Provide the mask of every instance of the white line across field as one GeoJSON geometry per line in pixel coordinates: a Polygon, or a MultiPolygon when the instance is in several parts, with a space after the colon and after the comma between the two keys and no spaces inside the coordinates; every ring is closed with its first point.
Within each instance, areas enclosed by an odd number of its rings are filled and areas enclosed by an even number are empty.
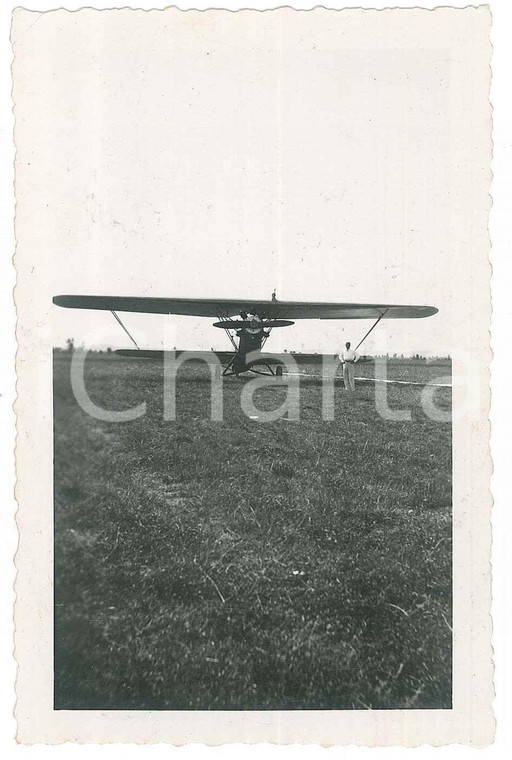
{"type": "MultiPolygon", "coordinates": [[[[377,382],[391,384],[400,384],[420,386],[424,386],[443,387],[452,388],[452,384],[448,383],[432,383],[401,380],[385,379],[379,379],[367,377],[356,377],[355,380],[362,380],[377,383],[377,382]]],[[[321,377],[323,376],[312,373],[298,372],[286,373],[284,374],[308,377],[321,377]]]]}

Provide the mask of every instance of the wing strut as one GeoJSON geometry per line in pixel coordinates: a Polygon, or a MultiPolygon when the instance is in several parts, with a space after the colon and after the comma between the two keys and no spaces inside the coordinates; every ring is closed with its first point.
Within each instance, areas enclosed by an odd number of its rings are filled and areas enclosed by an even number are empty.
{"type": "MultiPolygon", "coordinates": [[[[229,339],[232,345],[236,352],[238,349],[236,343],[231,332],[229,328],[225,327],[223,328],[225,332],[229,339]]],[[[225,321],[229,322],[230,321],[228,318],[224,317],[220,316],[222,317],[219,317],[219,321],[223,322],[225,321]]]]}
{"type": "Polygon", "coordinates": [[[385,315],[387,313],[388,309],[386,309],[378,318],[376,321],[368,331],[357,345],[355,350],[357,351],[357,350],[368,336],[370,334],[380,321],[385,315]]]}
{"type": "Polygon", "coordinates": [[[113,315],[122,328],[128,336],[137,349],[140,350],[140,348],[137,343],[123,323],[116,312],[113,310],[111,310],[112,315],[113,315]]]}

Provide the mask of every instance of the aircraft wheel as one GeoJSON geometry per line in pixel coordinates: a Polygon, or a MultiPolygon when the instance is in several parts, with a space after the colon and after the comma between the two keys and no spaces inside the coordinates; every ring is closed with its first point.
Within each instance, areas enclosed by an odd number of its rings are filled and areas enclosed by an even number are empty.
{"type": "Polygon", "coordinates": [[[276,376],[278,377],[282,377],[283,375],[283,369],[282,365],[278,365],[276,368],[276,376]]]}

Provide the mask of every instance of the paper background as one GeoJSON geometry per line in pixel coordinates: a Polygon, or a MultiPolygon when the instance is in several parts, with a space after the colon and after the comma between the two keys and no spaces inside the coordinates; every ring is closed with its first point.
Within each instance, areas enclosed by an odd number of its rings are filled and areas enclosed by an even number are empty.
{"type": "MultiPolygon", "coordinates": [[[[178,714],[56,713],[52,711],[51,614],[52,499],[51,484],[51,350],[53,338],[51,298],[66,266],[78,280],[99,269],[87,252],[100,248],[101,235],[91,248],[92,212],[72,197],[70,207],[59,170],[83,178],[90,151],[76,157],[74,121],[87,87],[70,88],[64,101],[70,115],[68,128],[53,108],[60,90],[51,92],[52,72],[64,70],[73,83],[81,82],[70,63],[78,47],[73,38],[98,39],[98,12],[48,14],[41,22],[38,14],[16,10],[13,31],[17,160],[16,181],[19,286],[16,295],[20,319],[18,334],[19,416],[18,485],[20,540],[17,619],[18,623],[17,652],[20,669],[18,682],[20,739],[24,741],[76,739],[94,741],[260,741],[382,744],[461,741],[479,744],[489,741],[492,732],[489,630],[489,460],[487,449],[489,279],[487,221],[490,177],[489,14],[487,9],[366,12],[352,11],[297,14],[287,9],[266,14],[214,12],[215,20],[204,14],[111,12],[110,33],[116,39],[131,34],[131,45],[140,45],[140,39],[160,31],[167,17],[174,16],[176,25],[191,30],[195,44],[209,34],[251,38],[257,18],[257,38],[271,38],[265,24],[286,29],[285,39],[299,40],[295,24],[316,36],[328,52],[340,44],[353,51],[377,46],[421,51],[421,59],[440,50],[448,52],[449,68],[447,102],[450,143],[442,183],[434,190],[440,218],[444,217],[446,181],[450,189],[448,231],[454,243],[431,270],[433,288],[447,290],[446,328],[450,350],[471,352],[469,370],[478,408],[454,424],[455,589],[455,682],[453,711],[362,713],[294,713],[178,714]],[[78,163],[72,169],[61,160],[68,150],[78,163]],[[34,488],[33,473],[37,462],[38,482],[34,488]]],[[[126,140],[125,163],[133,153],[133,125],[128,122],[115,136],[126,140]]],[[[101,281],[111,276],[115,264],[102,260],[101,281]]],[[[359,273],[358,285],[371,285],[371,270],[359,273]]],[[[410,302],[409,283],[404,281],[402,302],[410,302]]],[[[137,263],[137,252],[131,249],[126,260],[137,263]]],[[[187,76],[187,66],[175,79],[180,84],[187,76]]],[[[363,79],[356,97],[365,99],[363,79]]],[[[276,272],[288,271],[278,258],[276,272]]],[[[328,278],[317,278],[319,292],[328,278]]],[[[81,70],[87,84],[91,69],[81,70]]],[[[282,229],[277,213],[274,230],[282,229]]],[[[309,128],[310,140],[315,138],[313,123],[309,128]]],[[[93,108],[92,125],[99,123],[93,108]]]]}

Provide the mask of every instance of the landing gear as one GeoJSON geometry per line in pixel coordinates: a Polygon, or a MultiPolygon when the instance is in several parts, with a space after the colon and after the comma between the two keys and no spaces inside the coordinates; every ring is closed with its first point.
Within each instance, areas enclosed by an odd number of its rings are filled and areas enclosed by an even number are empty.
{"type": "Polygon", "coordinates": [[[219,316],[219,321],[213,325],[224,329],[235,351],[223,371],[223,376],[238,376],[242,373],[249,372],[262,375],[276,377],[282,377],[283,373],[282,365],[275,362],[260,353],[273,328],[278,327],[284,327],[294,324],[289,320],[274,319],[269,315],[249,314],[243,309],[240,313],[241,320],[232,319],[227,316],[219,316]],[[248,361],[247,357],[256,357],[248,361]]]}

